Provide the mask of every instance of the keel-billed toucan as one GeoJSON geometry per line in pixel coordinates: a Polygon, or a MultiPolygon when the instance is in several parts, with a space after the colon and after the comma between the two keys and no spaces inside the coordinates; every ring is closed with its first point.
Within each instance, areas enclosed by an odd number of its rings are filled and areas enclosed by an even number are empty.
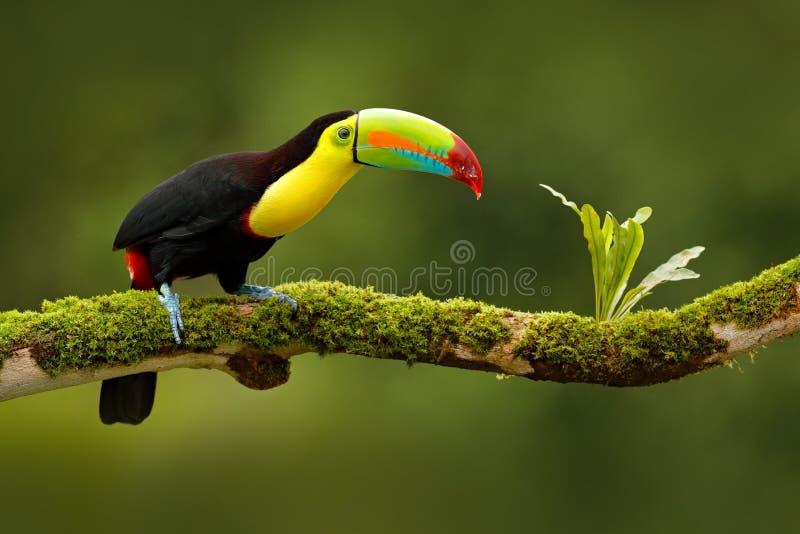
{"type": "MultiPolygon", "coordinates": [[[[171,293],[170,284],[177,279],[215,273],[225,292],[260,298],[276,297],[296,309],[297,305],[293,299],[270,288],[244,284],[248,264],[263,256],[277,239],[309,222],[362,166],[422,171],[450,177],[465,183],[480,197],[482,189],[482,172],[475,155],[459,137],[443,126],[419,115],[391,109],[368,109],[360,112],[342,111],[322,116],[284,144],[268,152],[244,152],[221,155],[197,162],[154,188],[137,203],[124,220],[114,242],[114,250],[127,248],[125,256],[134,289],[159,289],[158,297],[168,312],[175,341],[180,344],[183,326],[177,294],[171,293]]],[[[103,422],[138,424],[150,414],[155,393],[156,373],[142,373],[103,381],[99,412],[103,422]]]]}

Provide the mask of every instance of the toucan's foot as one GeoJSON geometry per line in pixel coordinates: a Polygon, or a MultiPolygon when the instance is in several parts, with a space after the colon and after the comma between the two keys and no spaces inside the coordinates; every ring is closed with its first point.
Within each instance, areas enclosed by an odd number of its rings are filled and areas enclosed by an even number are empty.
{"type": "Polygon", "coordinates": [[[277,298],[280,302],[289,304],[292,308],[293,312],[297,310],[298,306],[296,301],[287,295],[276,291],[272,288],[267,286],[260,286],[244,284],[237,290],[237,294],[251,297],[259,299],[277,298]]]}
{"type": "Polygon", "coordinates": [[[180,332],[184,330],[184,326],[180,309],[179,296],[177,293],[172,293],[168,283],[163,283],[160,289],[159,300],[169,313],[171,327],[174,338],[177,344],[182,343],[180,332]]]}

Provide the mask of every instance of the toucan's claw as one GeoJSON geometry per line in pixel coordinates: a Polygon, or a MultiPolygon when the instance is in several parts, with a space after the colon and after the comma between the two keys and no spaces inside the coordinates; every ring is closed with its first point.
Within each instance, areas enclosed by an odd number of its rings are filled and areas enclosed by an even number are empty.
{"type": "Polygon", "coordinates": [[[169,313],[171,329],[175,340],[178,345],[182,343],[180,332],[184,330],[184,326],[180,309],[179,294],[172,293],[168,284],[164,282],[160,289],[159,300],[169,313]]]}
{"type": "Polygon", "coordinates": [[[297,302],[292,298],[285,294],[276,291],[272,288],[268,286],[260,286],[244,284],[237,290],[237,294],[263,300],[270,298],[275,298],[282,302],[290,305],[293,312],[296,312],[298,308],[297,302]]]}
{"type": "MultiPolygon", "coordinates": [[[[181,314],[180,309],[178,306],[176,315],[177,325],[180,331],[180,332],[184,332],[185,328],[184,329],[184,324],[182,318],[182,312],[181,314]]],[[[175,300],[178,301],[179,299],[179,295],[175,294],[175,300]]],[[[178,342],[180,343],[180,339],[178,342]]]]}

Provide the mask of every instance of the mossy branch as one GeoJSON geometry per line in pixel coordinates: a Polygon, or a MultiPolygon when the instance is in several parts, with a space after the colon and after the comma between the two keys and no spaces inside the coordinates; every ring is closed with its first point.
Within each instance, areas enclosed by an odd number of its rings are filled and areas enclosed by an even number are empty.
{"type": "Polygon", "coordinates": [[[343,353],[495,372],[538,380],[597,383],[612,386],[638,386],[659,383],[723,364],[738,355],[800,331],[800,257],[765,271],[751,280],[726,286],[675,311],[646,310],[631,314],[618,321],[601,323],[569,312],[523,313],[463,299],[436,301],[420,295],[401,297],[329,282],[293,283],[279,289],[297,299],[301,309],[293,316],[288,308],[274,301],[255,302],[235,297],[186,299],[182,306],[186,328],[184,344],[175,346],[165,313],[152,292],[133,291],[85,299],[71,297],[43,304],[41,312],[0,312],[0,400],[138,372],[184,367],[221,369],[248,387],[265,389],[282,384],[289,378],[289,357],[304,353],[343,353]]]}

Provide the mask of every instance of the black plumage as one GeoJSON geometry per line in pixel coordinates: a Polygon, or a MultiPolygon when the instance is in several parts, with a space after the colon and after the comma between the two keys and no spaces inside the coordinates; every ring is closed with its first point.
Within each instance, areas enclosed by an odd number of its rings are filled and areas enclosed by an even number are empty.
{"type": "Polygon", "coordinates": [[[247,232],[244,218],[270,185],[311,155],[323,130],[331,124],[352,115],[353,111],[342,111],[320,117],[289,141],[269,152],[243,152],[216,156],[196,163],[154,188],[139,201],[125,218],[114,241],[114,250],[135,247],[137,253],[146,257],[152,279],[148,285],[145,280],[133,280],[136,288],[158,287],[179,277],[191,278],[216,273],[225,292],[234,292],[244,281],[248,264],[264,255],[280,236],[264,239],[247,232]]]}
{"type": "Polygon", "coordinates": [[[135,425],[140,423],[150,414],[154,401],[157,373],[153,372],[147,372],[104,380],[101,388],[100,405],[100,413],[101,421],[106,424],[111,424],[118,422],[135,425]]]}
{"type": "MultiPolygon", "coordinates": [[[[308,158],[315,149],[321,133],[330,125],[355,114],[349,110],[329,114],[315,120],[306,128],[284,144],[269,152],[242,152],[217,156],[196,163],[157,186],[143,197],[124,219],[113,244],[114,250],[127,248],[133,289],[155,289],[178,278],[192,278],[208,274],[216,274],[223,289],[232,294],[245,282],[248,265],[264,255],[280,236],[266,238],[253,235],[245,223],[250,211],[270,185],[308,158]]],[[[100,413],[102,421],[108,425],[117,422],[137,424],[148,416],[153,404],[156,381],[156,373],[143,373],[104,381],[101,392],[100,413]]]]}
{"type": "Polygon", "coordinates": [[[134,253],[147,258],[148,269],[142,273],[134,271],[134,288],[157,288],[178,278],[192,278],[212,273],[218,276],[224,291],[234,293],[244,281],[248,264],[264,255],[275,242],[275,238],[262,238],[249,233],[246,226],[246,216],[249,209],[256,204],[267,187],[280,177],[268,174],[261,179],[255,172],[265,165],[270,153],[249,152],[222,155],[198,162],[151,190],[131,211],[123,222],[114,243],[114,249],[134,247],[134,253]]]}

